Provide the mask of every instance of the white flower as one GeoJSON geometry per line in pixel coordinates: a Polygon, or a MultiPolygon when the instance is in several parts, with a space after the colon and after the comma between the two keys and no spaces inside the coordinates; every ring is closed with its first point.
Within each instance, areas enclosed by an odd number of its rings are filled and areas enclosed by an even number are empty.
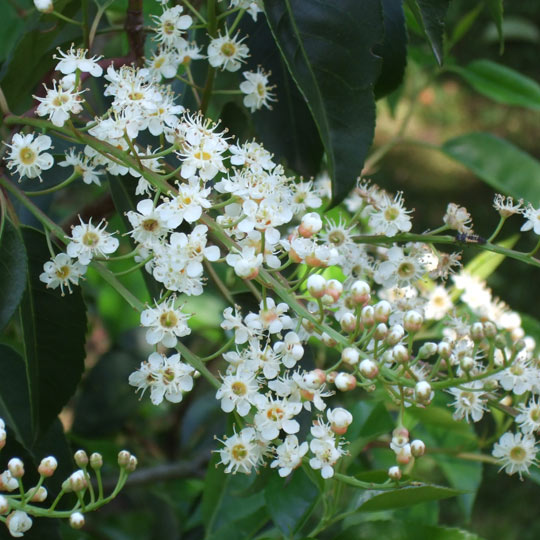
{"type": "Polygon", "coordinates": [[[344,453],[339,442],[336,446],[336,441],[329,426],[319,421],[316,425],[312,426],[311,433],[314,438],[310,443],[310,449],[314,456],[309,462],[311,467],[315,470],[321,470],[321,476],[326,479],[334,476],[334,471],[333,466],[344,453]]]}
{"type": "Polygon", "coordinates": [[[387,251],[387,260],[380,263],[374,275],[375,281],[386,288],[390,288],[394,286],[403,287],[413,284],[421,278],[424,273],[424,268],[419,257],[412,254],[406,255],[402,248],[395,246],[387,251]]]}
{"type": "Polygon", "coordinates": [[[223,442],[224,447],[219,450],[221,459],[220,463],[226,465],[225,472],[234,474],[239,471],[239,472],[247,474],[251,473],[252,469],[257,469],[262,460],[266,448],[264,444],[260,442],[254,429],[249,427],[220,442],[223,442]]]}
{"type": "Polygon", "coordinates": [[[272,91],[273,87],[269,85],[268,78],[270,74],[265,72],[259,67],[256,72],[243,72],[243,75],[246,80],[240,84],[240,90],[246,95],[243,100],[243,104],[253,112],[264,107],[271,109],[270,102],[275,101],[275,95],[272,91]]]}
{"type": "Polygon", "coordinates": [[[472,230],[472,220],[470,215],[466,208],[455,204],[456,203],[449,203],[445,214],[443,218],[444,223],[451,229],[454,229],[461,233],[469,234],[472,230]]]}
{"type": "Polygon", "coordinates": [[[70,257],[77,258],[82,265],[88,265],[94,256],[100,256],[106,258],[107,254],[113,253],[119,247],[119,241],[109,233],[105,231],[106,223],[103,221],[97,226],[92,225],[91,219],[87,225],[81,220],[81,224],[72,228],[72,236],[68,237],[71,241],[67,247],[67,252],[70,257]]]}
{"type": "Polygon", "coordinates": [[[64,53],[60,48],[57,49],[60,55],[60,56],[53,55],[53,59],[60,60],[55,69],[65,75],[75,73],[77,69],[83,72],[87,72],[96,77],[100,77],[104,71],[98,63],[101,57],[96,57],[86,58],[87,50],[83,49],[74,49],[74,45],[72,45],[68,52],[64,53]]]}
{"type": "Polygon", "coordinates": [[[411,230],[412,225],[410,216],[408,215],[411,211],[404,209],[404,203],[401,192],[398,192],[392,201],[385,193],[378,204],[378,208],[372,212],[369,218],[369,224],[375,234],[380,234],[390,237],[394,236],[399,232],[407,232],[411,230]]]}
{"type": "Polygon", "coordinates": [[[228,413],[236,409],[239,415],[243,417],[247,415],[251,408],[251,405],[257,404],[262,397],[258,392],[259,385],[255,375],[251,372],[238,370],[234,375],[228,375],[224,377],[221,385],[216,394],[216,399],[221,400],[221,407],[223,411],[228,413]]]}
{"type": "Polygon", "coordinates": [[[51,260],[45,263],[43,268],[44,272],[40,274],[39,279],[46,284],[48,288],[56,289],[59,285],[63,296],[65,286],[71,294],[71,284],[78,285],[79,279],[86,273],[87,267],[78,261],[73,261],[66,253],[60,253],[51,260]]]}
{"type": "Polygon", "coordinates": [[[63,126],[70,116],[70,113],[75,114],[80,113],[83,109],[80,98],[81,92],[76,92],[72,89],[65,89],[61,87],[57,87],[56,81],[53,81],[53,88],[47,90],[46,97],[42,98],[37,96],[32,96],[40,102],[36,110],[37,115],[42,116],[48,116],[53,125],[60,127],[63,126]]]}
{"type": "Polygon", "coordinates": [[[532,434],[540,430],[540,404],[536,399],[530,400],[527,406],[520,405],[518,409],[521,413],[516,417],[515,421],[519,426],[521,430],[524,434],[532,434]]]}
{"type": "Polygon", "coordinates": [[[160,304],[157,304],[155,308],[149,308],[141,312],[140,320],[142,325],[148,328],[146,335],[146,342],[153,345],[160,343],[166,347],[174,347],[177,342],[177,337],[182,337],[190,334],[191,330],[187,324],[188,316],[174,306],[177,297],[172,296],[169,300],[160,304]]]}
{"type": "Polygon", "coordinates": [[[171,402],[176,403],[180,402],[183,397],[183,393],[190,391],[193,387],[193,380],[192,376],[194,368],[184,363],[180,359],[180,354],[174,354],[168,358],[156,352],[150,355],[147,361],[142,363],[139,369],[132,373],[129,377],[128,381],[130,385],[137,387],[137,391],[142,389],[141,398],[146,389],[150,388],[151,396],[151,400],[154,405],[160,404],[164,398],[171,402]]]}
{"type": "Polygon", "coordinates": [[[126,216],[133,228],[130,234],[136,242],[150,248],[155,245],[160,243],[160,240],[170,231],[168,227],[161,208],[155,208],[152,199],[143,199],[137,203],[137,212],[131,211],[127,212],[126,216]]]}
{"type": "Polygon", "coordinates": [[[289,307],[286,303],[281,303],[276,306],[275,301],[269,297],[260,302],[260,314],[250,313],[245,317],[244,321],[247,326],[255,330],[263,330],[267,331],[271,334],[275,334],[280,332],[284,329],[290,329],[294,323],[289,316],[284,314],[288,311],[289,307]]]}
{"type": "Polygon", "coordinates": [[[42,152],[51,148],[51,137],[44,135],[38,135],[34,141],[34,133],[23,135],[17,132],[13,137],[11,145],[7,145],[10,149],[7,159],[7,165],[8,169],[15,169],[21,178],[25,176],[29,178],[39,178],[41,182],[41,171],[50,169],[54,165],[54,160],[51,154],[42,152]]]}
{"type": "Polygon", "coordinates": [[[256,22],[258,14],[263,12],[263,0],[230,0],[230,4],[229,7],[230,9],[238,7],[238,8],[245,9],[250,15],[255,22],[256,22]]]}
{"type": "Polygon", "coordinates": [[[521,478],[522,473],[528,473],[529,466],[535,463],[538,449],[535,444],[534,438],[530,435],[523,435],[520,433],[514,434],[510,432],[506,432],[501,437],[498,443],[495,443],[492,453],[494,457],[498,458],[501,467],[507,474],[511,475],[517,472],[521,478]]]}
{"type": "Polygon", "coordinates": [[[453,303],[446,289],[442,286],[438,286],[429,292],[428,301],[424,307],[425,318],[429,320],[439,320],[443,318],[449,310],[453,307],[453,303]]]}
{"type": "Polygon", "coordinates": [[[251,247],[243,247],[242,251],[238,253],[229,253],[226,257],[226,261],[228,265],[234,268],[235,274],[244,279],[253,279],[258,275],[259,269],[263,261],[263,256],[261,253],[255,254],[255,248],[251,247]]]}
{"type": "Polygon", "coordinates": [[[180,63],[180,59],[177,53],[173,50],[160,49],[154,53],[151,59],[147,60],[146,64],[151,71],[155,75],[158,81],[162,77],[167,79],[174,78],[178,70],[178,67],[180,63]]]}
{"type": "Polygon", "coordinates": [[[18,482],[16,478],[14,478],[9,470],[6,470],[0,474],[0,491],[6,491],[11,492],[18,489],[18,482]]]}
{"type": "Polygon", "coordinates": [[[102,185],[98,175],[104,174],[102,170],[96,170],[95,166],[91,165],[88,157],[80,153],[76,154],[74,148],[72,148],[66,152],[64,161],[58,163],[59,166],[64,167],[72,166],[74,169],[74,173],[81,175],[84,183],[89,185],[93,183],[99,186],[102,185]]]}
{"type": "Polygon", "coordinates": [[[299,444],[298,438],[294,435],[287,435],[283,443],[276,447],[276,459],[269,465],[273,468],[279,467],[278,474],[282,477],[288,476],[292,471],[294,469],[301,465],[302,458],[307,452],[309,448],[307,441],[299,444]]]}
{"type": "Polygon", "coordinates": [[[540,208],[536,209],[529,204],[527,208],[523,211],[524,217],[527,221],[523,225],[520,230],[525,231],[533,230],[534,234],[540,235],[540,208]]]}
{"type": "Polygon", "coordinates": [[[495,194],[493,204],[494,209],[501,215],[499,216],[506,218],[514,214],[523,213],[524,209],[522,208],[523,200],[521,199],[515,204],[512,197],[507,197],[500,194],[495,194]]]}
{"type": "Polygon", "coordinates": [[[296,364],[304,355],[304,349],[297,334],[294,332],[288,332],[283,341],[279,341],[274,344],[273,348],[276,353],[280,355],[281,361],[286,368],[292,369],[296,364]]]}
{"type": "Polygon", "coordinates": [[[164,11],[161,16],[152,16],[157,26],[156,31],[155,39],[164,46],[168,48],[174,47],[179,48],[185,46],[186,41],[183,37],[185,31],[193,24],[193,19],[188,15],[182,15],[183,7],[178,5],[164,11]]]}
{"type": "Polygon", "coordinates": [[[484,406],[487,401],[487,397],[482,391],[482,384],[479,380],[474,382],[461,385],[460,388],[452,388],[448,391],[454,396],[455,401],[450,404],[456,409],[453,415],[454,419],[461,420],[464,418],[468,423],[470,417],[474,423],[480,421],[488,407],[484,406]]]}
{"type": "Polygon", "coordinates": [[[22,511],[16,510],[11,513],[7,518],[6,523],[11,536],[16,537],[22,537],[24,533],[30,529],[32,525],[32,519],[28,515],[28,514],[22,511]]]}
{"type": "Polygon", "coordinates": [[[245,343],[251,338],[258,334],[242,322],[242,316],[239,312],[239,307],[235,305],[235,313],[233,316],[233,308],[229,307],[224,310],[223,315],[224,319],[220,326],[225,330],[234,330],[235,334],[235,344],[241,344],[245,343]]]}
{"type": "Polygon", "coordinates": [[[212,67],[221,67],[221,69],[233,72],[241,68],[241,64],[249,55],[249,48],[242,42],[244,38],[238,40],[238,33],[232,37],[227,34],[212,39],[208,47],[208,61],[212,67]]]}
{"type": "Polygon", "coordinates": [[[537,378],[535,369],[531,367],[527,361],[518,357],[514,361],[511,366],[496,375],[496,376],[504,390],[512,392],[517,395],[521,395],[528,391],[530,391],[537,378]]]}
{"type": "Polygon", "coordinates": [[[289,402],[285,399],[275,399],[270,397],[266,397],[257,404],[258,411],[254,418],[254,422],[257,429],[260,433],[263,440],[270,441],[278,437],[281,428],[288,434],[294,434],[298,432],[300,428],[299,423],[292,418],[301,411],[303,405],[299,402],[289,402]]]}

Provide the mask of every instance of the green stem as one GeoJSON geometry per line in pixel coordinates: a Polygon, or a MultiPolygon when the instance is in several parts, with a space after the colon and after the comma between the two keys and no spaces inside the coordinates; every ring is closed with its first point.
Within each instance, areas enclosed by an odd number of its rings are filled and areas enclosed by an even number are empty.
{"type": "Polygon", "coordinates": [[[80,22],[65,16],[60,13],[56,11],[53,11],[49,13],[64,21],[78,26],[82,26],[82,23],[80,22]]]}
{"type": "Polygon", "coordinates": [[[208,23],[206,20],[192,4],[187,0],[182,0],[182,1],[187,8],[197,17],[202,24],[206,26],[208,23]]]}
{"type": "Polygon", "coordinates": [[[212,354],[206,357],[201,357],[201,361],[206,362],[207,362],[214,359],[218,357],[225,351],[229,349],[230,347],[234,342],[235,338],[233,336],[226,344],[222,346],[219,350],[212,354]]]}
{"type": "Polygon", "coordinates": [[[154,255],[149,255],[149,256],[137,264],[130,268],[124,271],[116,272],[112,273],[116,276],[121,276],[129,274],[141,268],[146,265],[149,261],[153,259],[154,255]]]}
{"type": "Polygon", "coordinates": [[[57,185],[47,189],[38,191],[30,191],[24,192],[28,197],[32,197],[44,195],[48,194],[53,193],[62,189],[70,184],[80,176],[79,172],[74,171],[72,175],[64,181],[57,185]]]}

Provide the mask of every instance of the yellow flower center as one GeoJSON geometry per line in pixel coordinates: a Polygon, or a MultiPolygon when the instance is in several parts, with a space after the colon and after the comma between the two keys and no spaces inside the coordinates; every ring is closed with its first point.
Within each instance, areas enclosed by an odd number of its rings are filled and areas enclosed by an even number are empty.
{"type": "Polygon", "coordinates": [[[235,381],[231,386],[232,391],[235,395],[239,396],[243,396],[247,393],[247,389],[246,384],[240,381],[235,381]]]}
{"type": "Polygon", "coordinates": [[[199,151],[193,154],[193,155],[195,158],[200,160],[207,161],[211,159],[211,154],[207,152],[203,151],[199,151]]]}
{"type": "Polygon", "coordinates": [[[99,242],[99,237],[95,232],[89,231],[84,234],[82,238],[82,242],[85,246],[89,246],[91,247],[97,245],[99,242]]]}
{"type": "Polygon", "coordinates": [[[70,267],[66,265],[65,265],[57,269],[55,273],[56,275],[59,279],[64,280],[70,275],[70,267]]]}
{"type": "Polygon", "coordinates": [[[384,216],[387,221],[394,221],[399,215],[399,210],[394,207],[388,207],[384,212],[384,216]]]}
{"type": "Polygon", "coordinates": [[[174,327],[178,323],[178,319],[174,311],[169,311],[162,314],[159,319],[161,326],[168,328],[170,328],[174,327]]]}
{"type": "Polygon", "coordinates": [[[147,231],[152,232],[156,230],[158,228],[159,224],[157,220],[152,218],[151,218],[144,220],[142,223],[142,228],[147,231]]]}
{"type": "Polygon", "coordinates": [[[19,155],[19,157],[23,164],[28,165],[32,164],[35,160],[37,156],[35,152],[29,147],[24,147],[20,150],[19,155]]]}
{"type": "Polygon", "coordinates": [[[233,446],[231,450],[231,454],[234,460],[239,461],[241,461],[246,458],[248,454],[247,450],[243,444],[238,444],[233,446]]]}
{"type": "Polygon", "coordinates": [[[527,455],[526,451],[520,446],[514,446],[510,451],[509,455],[512,460],[515,461],[519,462],[524,461],[527,455]]]}
{"type": "Polygon", "coordinates": [[[236,50],[234,43],[230,42],[225,42],[221,47],[221,52],[224,56],[231,57],[235,54],[236,50]]]}
{"type": "Polygon", "coordinates": [[[275,422],[282,419],[284,416],[284,410],[278,406],[270,408],[267,412],[267,418],[275,422]]]}

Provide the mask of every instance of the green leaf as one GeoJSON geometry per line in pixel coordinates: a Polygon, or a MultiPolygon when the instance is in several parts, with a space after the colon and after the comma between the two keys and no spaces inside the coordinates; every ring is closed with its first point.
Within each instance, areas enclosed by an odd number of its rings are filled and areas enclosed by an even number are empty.
{"type": "Polygon", "coordinates": [[[422,485],[420,486],[409,486],[390,491],[382,491],[366,492],[368,498],[359,506],[358,511],[365,512],[373,512],[405,507],[424,502],[444,499],[456,496],[464,492],[457,490],[434,485],[422,485]]]}
{"type": "Polygon", "coordinates": [[[344,0],[337,2],[330,0],[320,0],[309,2],[302,0],[277,0],[265,3],[266,15],[275,39],[292,76],[307,102],[315,121],[326,152],[328,168],[332,183],[334,204],[340,202],[354,186],[361,171],[374,134],[375,114],[373,87],[380,71],[381,59],[373,54],[372,49],[383,40],[382,10],[379,0],[344,0]]]}
{"type": "Polygon", "coordinates": [[[61,297],[59,290],[47,289],[39,279],[44,264],[50,257],[44,234],[34,229],[24,226],[22,233],[28,256],[29,269],[27,287],[20,308],[22,329],[24,336],[24,358],[26,369],[31,410],[31,419],[35,438],[45,432],[74,392],[84,369],[86,322],[86,310],[79,287],[75,288],[72,294],[61,297]]]}
{"type": "Polygon", "coordinates": [[[353,442],[360,438],[367,442],[374,439],[380,435],[391,431],[394,427],[394,423],[383,402],[374,401],[358,401],[351,410],[353,417],[353,421],[347,432],[347,438],[353,442]]]}
{"type": "Polygon", "coordinates": [[[406,0],[408,6],[414,15],[418,24],[421,26],[430,44],[435,57],[439,65],[443,65],[444,51],[444,21],[450,0],[406,0]]]}
{"type": "Polygon", "coordinates": [[[503,4],[503,0],[486,0],[486,4],[487,8],[491,15],[496,27],[499,40],[499,54],[503,55],[504,49],[504,43],[503,20],[503,15],[504,9],[503,4]]]}
{"type": "Polygon", "coordinates": [[[27,257],[25,248],[19,232],[13,224],[6,218],[4,222],[4,226],[0,242],[0,330],[2,330],[9,321],[15,312],[22,298],[26,285],[27,263],[27,257]]]}
{"type": "Polygon", "coordinates": [[[441,148],[443,153],[465,166],[497,191],[512,196],[517,199],[522,198],[536,206],[540,201],[540,182],[533,180],[540,178],[540,162],[507,141],[490,134],[481,132],[463,135],[445,142],[441,148]]]}
{"type": "Polygon", "coordinates": [[[460,75],[478,92],[500,103],[528,108],[536,111],[540,110],[540,85],[534,80],[513,69],[489,60],[478,60],[470,63],[465,67],[453,66],[448,69],[460,75]]]}
{"type": "Polygon", "coordinates": [[[285,536],[289,536],[298,531],[313,509],[320,497],[320,492],[300,467],[294,471],[290,477],[280,478],[276,471],[271,475],[264,492],[266,504],[274,523],[282,531],[285,536]]]}
{"type": "Polygon", "coordinates": [[[475,534],[460,529],[418,524],[417,522],[393,521],[371,521],[349,528],[334,538],[337,540],[371,540],[375,539],[394,540],[483,540],[475,534]]]}
{"type": "Polygon", "coordinates": [[[398,88],[401,84],[404,76],[407,57],[407,35],[402,0],[382,0],[383,17],[384,25],[384,40],[380,50],[375,49],[376,54],[380,52],[383,60],[380,74],[376,82],[375,89],[375,95],[377,99],[386,96],[398,88]]]}

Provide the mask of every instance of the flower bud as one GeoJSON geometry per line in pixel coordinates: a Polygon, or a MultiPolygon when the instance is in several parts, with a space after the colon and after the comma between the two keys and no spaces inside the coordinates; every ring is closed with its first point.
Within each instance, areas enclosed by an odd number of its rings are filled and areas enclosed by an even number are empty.
{"type": "Polygon", "coordinates": [[[396,455],[396,461],[401,464],[407,464],[409,463],[412,456],[411,452],[411,448],[410,444],[407,444],[401,448],[396,455]]]}
{"type": "Polygon", "coordinates": [[[471,371],[474,367],[475,366],[475,362],[473,358],[469,356],[463,356],[460,360],[460,366],[463,370],[463,371],[467,372],[471,371]]]}
{"type": "Polygon", "coordinates": [[[259,270],[259,265],[251,259],[239,259],[234,266],[234,271],[239,277],[243,279],[250,280],[254,279],[258,276],[259,270]]]}
{"type": "Polygon", "coordinates": [[[338,374],[338,372],[334,371],[329,372],[326,377],[326,382],[328,382],[330,384],[334,384],[337,376],[338,374]]]}
{"type": "Polygon", "coordinates": [[[347,347],[342,351],[341,358],[344,363],[350,366],[354,366],[358,363],[360,354],[355,348],[351,347],[347,347]]]}
{"type": "Polygon", "coordinates": [[[9,510],[10,509],[9,502],[8,498],[3,495],[0,495],[0,514],[6,514],[9,510]]]}
{"type": "Polygon", "coordinates": [[[392,309],[391,304],[387,301],[383,300],[374,305],[374,311],[375,321],[380,322],[387,323],[392,309]]]}
{"type": "Polygon", "coordinates": [[[56,469],[58,464],[56,458],[53,456],[49,456],[42,459],[39,466],[38,465],[38,470],[39,474],[45,477],[49,477],[53,475],[56,469]]]}
{"type": "Polygon", "coordinates": [[[83,470],[78,470],[71,474],[68,480],[69,480],[69,485],[72,491],[76,492],[84,490],[88,484],[86,476],[83,470]]]}
{"type": "Polygon", "coordinates": [[[23,533],[27,531],[31,528],[32,524],[32,520],[26,512],[17,510],[9,514],[9,515],[6,519],[6,524],[8,528],[11,535],[15,537],[19,537],[23,536],[23,533]]]}
{"type": "Polygon", "coordinates": [[[308,388],[315,390],[321,387],[321,385],[326,381],[326,375],[324,371],[320,369],[316,369],[308,372],[303,375],[303,381],[308,388]]]}
{"type": "Polygon", "coordinates": [[[496,336],[498,332],[496,325],[491,321],[485,321],[483,324],[483,329],[485,337],[490,338],[492,338],[496,336]]]}
{"type": "Polygon", "coordinates": [[[392,352],[392,357],[395,363],[406,363],[409,359],[409,355],[408,351],[406,347],[398,344],[393,347],[392,352]]]}
{"type": "Polygon", "coordinates": [[[399,481],[401,479],[402,475],[401,470],[400,470],[399,466],[393,466],[389,468],[388,473],[389,478],[395,481],[399,481]]]}
{"type": "Polygon", "coordinates": [[[521,340],[525,337],[525,333],[523,329],[524,328],[519,327],[517,328],[512,329],[510,333],[512,341],[516,341],[521,340]]]}
{"type": "Polygon", "coordinates": [[[379,369],[376,363],[372,360],[368,359],[363,359],[359,366],[359,370],[362,375],[368,379],[372,379],[376,378],[379,372],[379,369]]]}
{"type": "Polygon", "coordinates": [[[355,304],[359,305],[368,303],[371,297],[369,292],[371,292],[369,284],[361,280],[357,280],[351,285],[350,292],[351,298],[355,304]]]}
{"type": "Polygon", "coordinates": [[[346,332],[351,333],[355,331],[357,326],[357,319],[354,314],[349,312],[345,312],[342,316],[340,320],[340,324],[343,331],[346,332]]]}
{"type": "Polygon", "coordinates": [[[411,452],[414,457],[420,457],[424,455],[426,447],[424,442],[418,439],[414,440],[410,443],[411,448],[411,452]]]}
{"type": "Polygon", "coordinates": [[[24,474],[24,463],[18,458],[13,458],[9,460],[7,467],[13,478],[22,478],[24,474]]]}
{"type": "Polygon", "coordinates": [[[432,397],[432,389],[430,384],[426,381],[419,381],[415,387],[415,396],[417,401],[421,403],[426,404],[430,402],[432,397]]]}
{"type": "Polygon", "coordinates": [[[127,450],[123,450],[118,453],[118,465],[121,467],[125,467],[128,463],[131,456],[130,452],[127,451],[127,450]]]}
{"type": "Polygon", "coordinates": [[[0,428],[0,449],[1,449],[5,446],[7,437],[7,434],[4,428],[0,428]]]}
{"type": "Polygon", "coordinates": [[[327,412],[327,417],[330,423],[332,431],[337,434],[341,435],[345,434],[349,426],[353,422],[353,417],[351,413],[347,410],[343,408],[338,407],[327,412]]]}
{"type": "Polygon", "coordinates": [[[367,328],[372,327],[375,323],[375,315],[373,306],[368,305],[363,307],[361,311],[360,318],[362,325],[367,328]]]}
{"type": "Polygon", "coordinates": [[[399,426],[394,429],[392,433],[392,440],[390,445],[393,450],[397,452],[396,448],[401,448],[409,442],[409,431],[403,426],[399,426]]]}
{"type": "Polygon", "coordinates": [[[382,354],[381,359],[382,363],[386,364],[390,364],[394,362],[393,357],[392,351],[393,350],[389,349],[382,354]]]}
{"type": "Polygon", "coordinates": [[[387,336],[388,332],[388,328],[386,324],[384,323],[379,323],[376,328],[373,336],[375,340],[381,341],[385,339],[387,336]]]}
{"type": "Polygon", "coordinates": [[[390,345],[396,345],[403,337],[405,332],[402,326],[398,324],[395,324],[390,327],[388,334],[386,338],[386,342],[390,345]]]}
{"type": "Polygon", "coordinates": [[[450,344],[446,341],[442,341],[438,344],[437,349],[438,353],[442,358],[447,359],[449,358],[452,352],[452,348],[450,344]]]}
{"type": "Polygon", "coordinates": [[[514,347],[513,347],[516,352],[519,352],[525,349],[526,348],[526,344],[524,340],[522,339],[520,339],[514,343],[514,347]]]}
{"type": "Polygon", "coordinates": [[[95,470],[101,469],[103,465],[103,459],[101,454],[96,452],[95,452],[91,454],[90,459],[90,466],[95,470]]]}
{"type": "Polygon", "coordinates": [[[318,274],[314,274],[309,277],[307,281],[307,289],[311,296],[315,298],[322,298],[325,293],[327,283],[325,278],[318,274]]]}
{"type": "Polygon", "coordinates": [[[350,391],[356,388],[357,382],[356,378],[352,374],[341,372],[337,374],[334,382],[335,386],[341,391],[345,392],[346,391],[350,391]]]}
{"type": "Polygon", "coordinates": [[[323,302],[327,304],[331,304],[337,302],[343,291],[343,286],[341,282],[335,279],[331,279],[327,281],[325,291],[323,298],[323,302]]]}
{"type": "Polygon", "coordinates": [[[137,467],[138,463],[138,461],[136,457],[132,455],[131,455],[129,459],[128,463],[126,466],[126,470],[131,473],[135,471],[137,467]]]}
{"type": "Polygon", "coordinates": [[[43,13],[51,13],[54,9],[54,5],[52,0],[34,0],[34,5],[37,10],[43,13]]]}
{"type": "Polygon", "coordinates": [[[325,332],[321,335],[321,340],[327,347],[331,348],[335,347],[337,343],[335,339],[331,337],[325,332]]]}
{"type": "Polygon", "coordinates": [[[320,231],[323,225],[320,215],[314,212],[312,212],[304,215],[298,228],[298,231],[301,236],[305,238],[309,238],[320,231]]]}
{"type": "Polygon", "coordinates": [[[506,341],[505,337],[499,334],[499,335],[496,336],[495,339],[494,343],[496,348],[503,349],[506,347],[506,341]]]}
{"type": "Polygon", "coordinates": [[[421,328],[423,323],[423,318],[421,314],[414,310],[410,310],[405,313],[403,320],[403,325],[405,330],[410,333],[414,333],[418,332],[421,328]]]}
{"type": "Polygon", "coordinates": [[[75,512],[70,515],[69,522],[71,527],[75,529],[80,529],[83,527],[85,523],[85,519],[83,514],[79,512],[75,512]]]}
{"type": "Polygon", "coordinates": [[[476,342],[481,341],[484,337],[484,326],[481,322],[477,322],[472,324],[470,334],[472,339],[476,342]]]}
{"type": "Polygon", "coordinates": [[[74,453],[74,460],[77,465],[81,468],[83,468],[87,466],[89,461],[87,453],[83,450],[81,449],[74,453]]]}
{"type": "Polygon", "coordinates": [[[438,347],[436,343],[432,342],[425,342],[420,348],[418,352],[418,358],[421,359],[425,359],[429,358],[437,353],[438,349],[438,347]]]}
{"type": "MultiPolygon", "coordinates": [[[[48,495],[47,489],[43,486],[40,486],[37,490],[32,496],[30,500],[32,501],[30,502],[44,502],[46,499],[48,495]]],[[[31,488],[30,492],[31,491],[36,488],[31,488]]]]}

